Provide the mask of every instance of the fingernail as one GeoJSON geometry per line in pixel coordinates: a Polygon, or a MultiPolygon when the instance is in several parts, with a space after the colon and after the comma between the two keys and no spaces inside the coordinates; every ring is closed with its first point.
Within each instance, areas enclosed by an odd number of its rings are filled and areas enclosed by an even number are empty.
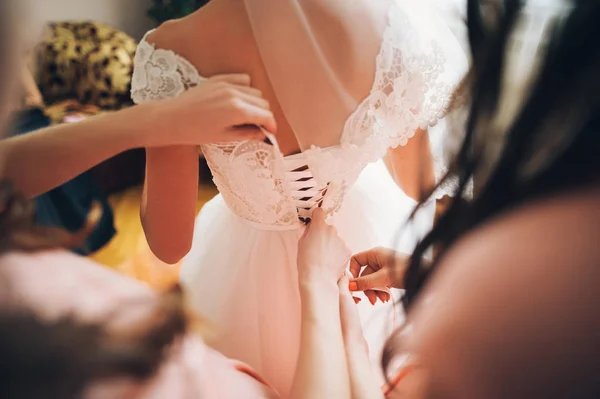
{"type": "Polygon", "coordinates": [[[352,291],[358,291],[358,287],[356,282],[355,281],[351,281],[349,284],[349,290],[352,291]]]}

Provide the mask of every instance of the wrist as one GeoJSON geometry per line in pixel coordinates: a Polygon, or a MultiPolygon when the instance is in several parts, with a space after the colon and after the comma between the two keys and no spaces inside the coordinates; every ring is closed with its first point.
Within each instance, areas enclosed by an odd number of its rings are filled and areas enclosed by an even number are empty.
{"type": "Polygon", "coordinates": [[[134,106],[132,109],[138,112],[134,119],[141,121],[134,126],[131,133],[133,142],[135,142],[135,148],[150,147],[161,147],[164,143],[165,138],[172,135],[168,133],[170,129],[169,122],[170,115],[167,106],[169,100],[151,101],[134,106]]]}

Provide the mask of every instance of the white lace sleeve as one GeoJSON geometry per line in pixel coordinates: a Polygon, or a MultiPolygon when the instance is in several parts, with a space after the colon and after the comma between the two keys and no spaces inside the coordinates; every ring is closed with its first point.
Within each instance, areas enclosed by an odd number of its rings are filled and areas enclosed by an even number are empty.
{"type": "MultiPolygon", "coordinates": [[[[380,53],[377,60],[377,69],[373,91],[363,106],[366,110],[361,117],[349,122],[355,124],[350,130],[359,136],[367,137],[380,143],[379,147],[372,150],[372,161],[380,158],[391,148],[406,144],[420,128],[429,132],[433,157],[438,181],[447,173],[448,161],[445,152],[446,124],[439,123],[449,109],[454,91],[468,69],[467,58],[459,42],[448,27],[445,21],[435,13],[413,2],[409,4],[402,0],[398,0],[396,5],[391,7],[389,15],[389,29],[385,32],[380,53]]],[[[447,185],[435,195],[440,197],[453,192],[455,185],[447,185]]]]}
{"type": "Polygon", "coordinates": [[[195,86],[202,80],[203,80],[193,65],[183,58],[168,50],[157,49],[144,39],[140,42],[135,56],[131,95],[133,101],[137,104],[172,97],[176,97],[189,88],[195,86]]]}
{"type": "MultiPolygon", "coordinates": [[[[405,145],[418,129],[429,131],[432,151],[438,181],[446,174],[449,160],[446,153],[446,143],[450,126],[440,121],[446,114],[451,104],[451,100],[457,86],[467,71],[468,67],[467,58],[459,42],[448,27],[447,22],[432,10],[418,9],[418,5],[412,3],[401,8],[392,7],[390,18],[391,29],[388,30],[378,62],[377,88],[382,94],[380,107],[375,106],[376,111],[383,114],[377,118],[393,119],[393,125],[388,127],[389,147],[405,145]]],[[[454,193],[455,185],[449,183],[436,193],[437,198],[454,193]]]]}
{"type": "MultiPolygon", "coordinates": [[[[445,123],[440,123],[448,111],[456,88],[468,70],[468,59],[458,40],[441,17],[413,0],[395,0],[388,13],[389,25],[384,34],[380,52],[377,58],[375,81],[371,92],[346,122],[340,148],[336,151],[324,151],[314,147],[307,154],[311,160],[311,169],[317,181],[352,182],[366,164],[380,160],[389,149],[405,144],[421,129],[429,131],[438,182],[446,173],[449,159],[446,155],[445,144],[448,136],[445,123]]],[[[456,185],[450,182],[434,195],[438,198],[453,193],[456,185]]]]}

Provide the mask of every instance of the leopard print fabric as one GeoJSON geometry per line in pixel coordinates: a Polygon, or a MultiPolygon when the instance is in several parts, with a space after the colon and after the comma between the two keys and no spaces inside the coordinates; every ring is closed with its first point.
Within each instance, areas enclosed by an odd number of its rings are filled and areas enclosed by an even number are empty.
{"type": "Polygon", "coordinates": [[[131,104],[130,97],[131,76],[133,69],[133,60],[137,46],[136,41],[124,33],[106,25],[89,22],[63,22],[50,24],[45,39],[37,46],[36,59],[37,80],[45,100],[51,104],[66,99],[75,99],[83,104],[95,105],[103,109],[118,109],[131,104]]]}

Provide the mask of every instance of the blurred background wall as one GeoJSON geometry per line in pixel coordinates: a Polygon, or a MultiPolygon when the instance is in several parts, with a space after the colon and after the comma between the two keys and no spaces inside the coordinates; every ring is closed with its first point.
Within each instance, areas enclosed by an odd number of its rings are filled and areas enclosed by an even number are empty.
{"type": "Polygon", "coordinates": [[[68,20],[93,20],[111,25],[127,33],[136,39],[140,39],[146,31],[153,28],[154,24],[146,15],[147,11],[152,4],[152,0],[44,0],[35,2],[35,11],[37,15],[45,21],[68,20]]]}

